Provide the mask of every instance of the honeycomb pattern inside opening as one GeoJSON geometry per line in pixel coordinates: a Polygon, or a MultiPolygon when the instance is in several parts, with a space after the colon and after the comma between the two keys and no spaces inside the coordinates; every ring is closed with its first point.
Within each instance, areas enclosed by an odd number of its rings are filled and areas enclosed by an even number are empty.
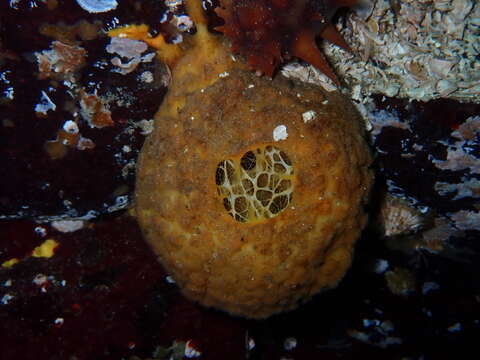
{"type": "Polygon", "coordinates": [[[239,159],[234,160],[230,159],[221,161],[216,170],[216,182],[219,196],[223,199],[224,207],[233,218],[240,222],[252,222],[271,218],[277,215],[288,206],[292,199],[293,183],[293,166],[288,156],[278,148],[271,146],[263,146],[247,152],[239,159]]]}

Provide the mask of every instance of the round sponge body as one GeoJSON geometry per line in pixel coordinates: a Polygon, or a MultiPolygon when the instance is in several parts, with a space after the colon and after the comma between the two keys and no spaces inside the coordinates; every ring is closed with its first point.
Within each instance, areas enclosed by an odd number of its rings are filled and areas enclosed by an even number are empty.
{"type": "Polygon", "coordinates": [[[369,168],[371,159],[361,122],[350,103],[337,92],[326,92],[316,87],[277,76],[274,80],[259,77],[240,69],[234,69],[201,90],[187,91],[175,85],[168,93],[156,117],[155,128],[142,149],[138,164],[136,196],[137,215],[145,237],[166,269],[173,277],[186,296],[206,306],[211,306],[233,314],[253,318],[264,318],[276,313],[294,308],[321,290],[334,287],[344,275],[351,263],[353,246],[365,223],[366,216],[363,208],[373,179],[369,168]]]}

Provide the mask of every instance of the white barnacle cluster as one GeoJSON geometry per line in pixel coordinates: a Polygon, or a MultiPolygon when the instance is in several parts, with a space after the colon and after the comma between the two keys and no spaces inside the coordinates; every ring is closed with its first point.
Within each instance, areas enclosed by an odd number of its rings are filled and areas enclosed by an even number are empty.
{"type": "Polygon", "coordinates": [[[473,0],[400,0],[394,2],[385,0],[370,0],[362,10],[352,11],[344,25],[338,25],[340,31],[356,55],[345,56],[346,52],[331,44],[326,44],[324,50],[337,72],[346,82],[354,99],[366,103],[370,94],[378,93],[393,97],[403,97],[425,101],[437,98],[450,98],[466,102],[480,102],[480,63],[476,58],[480,50],[480,2],[473,0]]]}

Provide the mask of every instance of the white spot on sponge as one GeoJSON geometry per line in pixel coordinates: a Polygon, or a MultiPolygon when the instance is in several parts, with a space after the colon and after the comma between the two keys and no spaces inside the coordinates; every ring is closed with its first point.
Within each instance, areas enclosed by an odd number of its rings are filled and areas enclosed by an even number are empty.
{"type": "Polygon", "coordinates": [[[274,141],[277,141],[286,140],[288,136],[287,127],[284,125],[278,125],[273,131],[273,137],[274,141]]]}
{"type": "Polygon", "coordinates": [[[302,114],[302,118],[305,124],[315,119],[317,115],[315,111],[311,110],[310,110],[308,111],[307,111],[302,114]]]}

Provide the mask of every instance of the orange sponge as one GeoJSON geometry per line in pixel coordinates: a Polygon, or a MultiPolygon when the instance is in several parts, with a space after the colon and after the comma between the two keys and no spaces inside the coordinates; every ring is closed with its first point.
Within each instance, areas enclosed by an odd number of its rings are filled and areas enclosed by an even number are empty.
{"type": "Polygon", "coordinates": [[[336,286],[350,266],[354,244],[366,221],[364,206],[372,183],[371,156],[365,140],[362,122],[350,102],[338,92],[328,92],[315,86],[277,76],[272,80],[254,75],[243,62],[230,56],[228,44],[209,34],[202,22],[197,22],[197,36],[172,69],[172,85],[156,115],[154,132],[147,139],[139,157],[136,188],[136,207],[138,218],[146,239],[162,263],[186,296],[206,306],[211,306],[233,314],[253,318],[264,318],[276,313],[294,308],[320,291],[336,286]]]}

